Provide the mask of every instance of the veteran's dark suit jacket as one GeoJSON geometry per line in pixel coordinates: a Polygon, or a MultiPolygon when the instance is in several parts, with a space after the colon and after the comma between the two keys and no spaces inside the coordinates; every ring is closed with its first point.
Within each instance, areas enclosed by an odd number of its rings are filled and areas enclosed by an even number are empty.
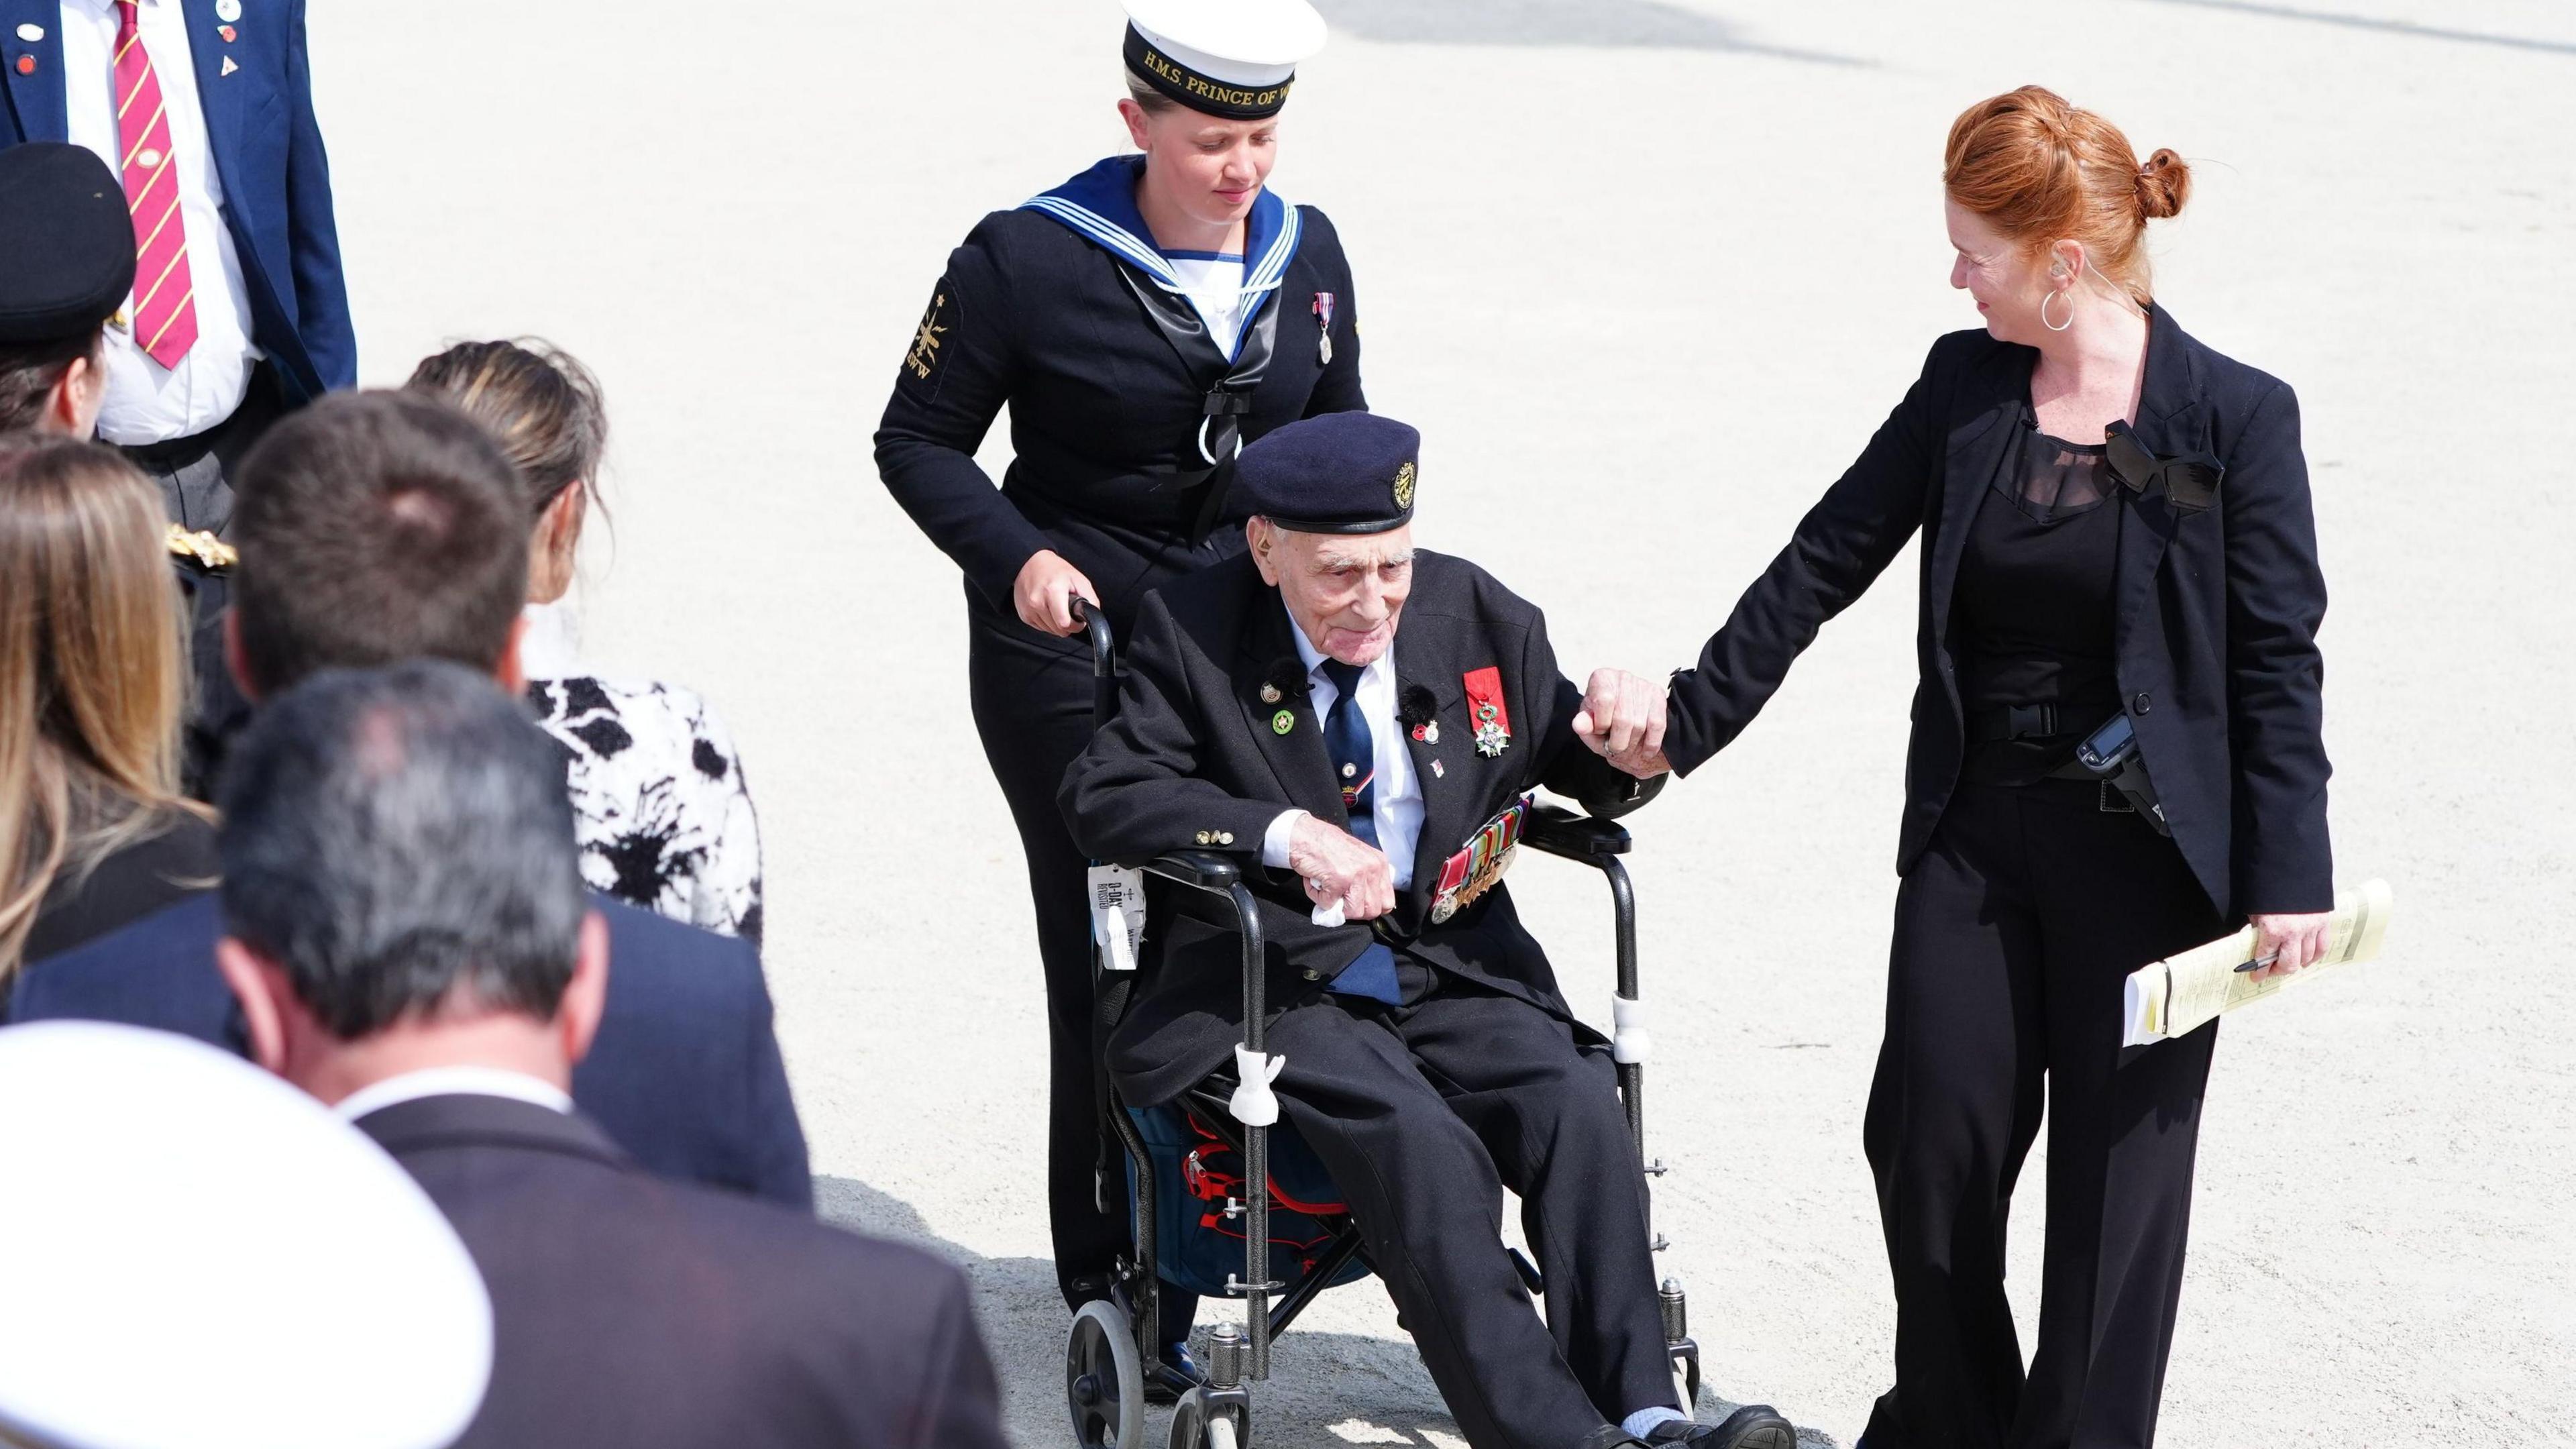
{"type": "Polygon", "coordinates": [[[957,1269],[916,1250],[836,1229],[776,1206],[661,1180],[642,1170],[586,1119],[500,1096],[446,1095],[393,1104],[356,1122],[412,1174],[457,1230],[485,1280],[494,1313],[494,1364],[487,1395],[459,1449],[819,1449],[823,1446],[884,1446],[890,1449],[1004,1449],[994,1372],[974,1322],[967,1281],[957,1269]]]}
{"type": "MultiPolygon", "coordinates": [[[[611,955],[605,1012],[591,1052],[574,1072],[574,1098],[623,1148],[653,1172],[812,1210],[807,1148],[774,1034],[771,1003],[758,955],[751,945],[595,895],[591,901],[610,925],[611,955]]],[[[176,1032],[246,1056],[247,1040],[238,1004],[214,964],[214,945],[224,931],[218,897],[207,891],[74,950],[35,963],[20,977],[10,1006],[13,1021],[90,1018],[176,1032]]]]}
{"type": "MultiPolygon", "coordinates": [[[[213,0],[164,0],[183,8],[198,93],[223,197],[222,212],[240,260],[253,323],[253,341],[276,368],[291,406],[356,382],[356,345],[342,269],[327,158],[312,103],[303,0],[244,0],[232,41],[224,40],[213,0]]],[[[5,81],[5,105],[0,105],[0,148],[27,141],[69,141],[58,0],[0,0],[0,79],[5,81]],[[19,34],[23,26],[41,38],[31,41],[19,34]]]]}
{"type": "MultiPolygon", "coordinates": [[[[2326,604],[2295,399],[2290,386],[2196,342],[2160,307],[2151,309],[2145,377],[2134,433],[2159,458],[2204,452],[2225,465],[2215,507],[2185,514],[2160,493],[2117,490],[2124,515],[2115,588],[2117,681],[2179,848],[2221,915],[2330,910],[2334,893],[2326,808],[2329,766],[2321,740],[2322,665],[2315,638],[2326,604]]],[[[1691,668],[1674,676],[1666,754],[1686,774],[1745,729],[1822,625],[1859,596],[1919,529],[1924,537],[1914,721],[1897,866],[1904,873],[1923,853],[1958,780],[1967,742],[1950,635],[1953,590],[1976,507],[2001,471],[2018,466],[2026,430],[2037,427],[2027,389],[2037,353],[1975,330],[1945,336],[1932,347],[1921,375],[1857,460],[1816,505],[1691,668]]]]}
{"type": "MultiPolygon", "coordinates": [[[[1265,682],[1304,677],[1282,599],[1241,556],[1147,595],[1128,652],[1119,712],[1067,772],[1062,801],[1076,842],[1093,857],[1135,866],[1168,851],[1206,848],[1203,831],[1227,838],[1260,902],[1270,968],[1266,999],[1279,1009],[1312,997],[1378,938],[1428,964],[1573,1020],[1542,950],[1518,920],[1506,888],[1498,885],[1440,926],[1428,921],[1443,862],[1524,793],[1543,785],[1604,818],[1625,813],[1656,793],[1593,755],[1572,734],[1581,691],[1558,671],[1541,612],[1468,561],[1420,550],[1393,649],[1400,694],[1423,688],[1435,702],[1439,743],[1406,738],[1424,796],[1424,817],[1410,886],[1383,922],[1317,927],[1299,879],[1259,867],[1262,836],[1282,810],[1299,807],[1338,827],[1349,824],[1319,721],[1305,699],[1262,700],[1265,682]],[[1479,755],[1463,679],[1485,667],[1499,669],[1512,738],[1499,756],[1479,755]],[[1283,707],[1295,711],[1294,728],[1279,734],[1272,719],[1283,707]]],[[[1165,1101],[1226,1063],[1241,1034],[1241,956],[1230,907],[1217,898],[1158,882],[1137,997],[1109,1041],[1108,1064],[1133,1103],[1165,1101]]]]}

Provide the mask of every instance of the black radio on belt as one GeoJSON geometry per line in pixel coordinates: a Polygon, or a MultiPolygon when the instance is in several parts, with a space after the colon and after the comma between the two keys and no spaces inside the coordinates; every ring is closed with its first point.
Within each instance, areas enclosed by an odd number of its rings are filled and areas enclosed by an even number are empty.
{"type": "Polygon", "coordinates": [[[2073,761],[2082,771],[2125,799],[2130,809],[2144,817],[2159,834],[2170,836],[2170,828],[2145,767],[2132,721],[2128,714],[2119,712],[2080,742],[2073,761]]]}

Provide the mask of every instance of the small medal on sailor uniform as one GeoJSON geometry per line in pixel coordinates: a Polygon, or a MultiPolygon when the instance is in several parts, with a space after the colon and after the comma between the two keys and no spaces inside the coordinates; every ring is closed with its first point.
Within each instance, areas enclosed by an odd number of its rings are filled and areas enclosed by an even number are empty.
{"type": "Polygon", "coordinates": [[[1281,709],[1274,714],[1271,721],[1271,727],[1276,735],[1284,736],[1290,733],[1295,725],[1295,716],[1293,710],[1281,709]]]}
{"type": "Polygon", "coordinates": [[[1336,305],[1335,293],[1320,292],[1315,295],[1312,311],[1319,321],[1319,362],[1328,366],[1333,360],[1333,347],[1330,333],[1336,305]]]}

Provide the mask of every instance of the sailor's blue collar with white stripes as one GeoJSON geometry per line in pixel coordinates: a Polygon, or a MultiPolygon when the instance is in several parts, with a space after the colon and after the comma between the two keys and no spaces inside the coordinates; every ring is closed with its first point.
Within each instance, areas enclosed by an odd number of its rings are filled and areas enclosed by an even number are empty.
{"type": "MultiPolygon", "coordinates": [[[[1185,287],[1165,256],[1157,249],[1133,199],[1146,160],[1140,155],[1110,157],[1024,204],[1024,208],[1050,216],[1128,264],[1168,292],[1185,293],[1185,287]]],[[[1296,253],[1303,225],[1298,211],[1266,186],[1255,200],[1246,223],[1243,290],[1248,297],[1276,291],[1296,253]]]]}

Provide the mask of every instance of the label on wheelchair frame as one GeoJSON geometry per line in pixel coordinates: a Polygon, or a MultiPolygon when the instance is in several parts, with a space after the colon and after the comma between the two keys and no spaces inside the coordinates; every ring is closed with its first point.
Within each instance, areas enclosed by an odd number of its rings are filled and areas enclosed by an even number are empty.
{"type": "Polygon", "coordinates": [[[1145,877],[1141,870],[1105,865],[1093,865],[1088,874],[1092,941],[1104,970],[1134,971],[1145,928],[1145,877]]]}

